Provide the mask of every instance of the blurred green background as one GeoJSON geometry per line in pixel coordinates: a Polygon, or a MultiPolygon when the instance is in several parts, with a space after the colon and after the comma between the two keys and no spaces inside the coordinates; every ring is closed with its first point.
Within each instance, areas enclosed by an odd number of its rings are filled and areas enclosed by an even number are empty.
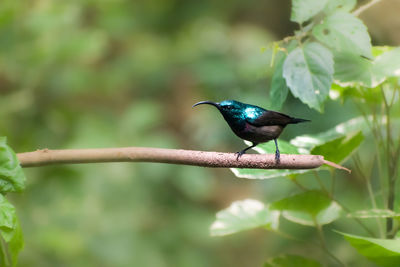
{"type": "MultiPolygon", "coordinates": [[[[0,135],[8,136],[8,143],[17,152],[31,151],[40,148],[91,148],[133,146],[147,146],[236,152],[244,147],[243,142],[233,135],[217,111],[206,107],[190,108],[196,101],[235,99],[269,108],[268,96],[271,70],[269,66],[271,53],[261,49],[293,32],[295,25],[289,21],[290,1],[153,0],[145,1],[110,0],[30,1],[2,0],[0,4],[0,135]]],[[[158,164],[114,163],[24,169],[28,178],[26,192],[11,196],[22,224],[26,244],[19,261],[19,266],[259,266],[269,257],[285,252],[324,257],[313,247],[308,247],[262,230],[251,231],[221,238],[210,238],[208,231],[217,211],[227,207],[232,201],[247,198],[272,201],[297,189],[288,181],[281,179],[262,181],[238,179],[228,170],[158,164]]],[[[288,127],[282,138],[287,140],[299,134],[320,132],[358,114],[352,105],[328,101],[323,115],[311,110],[290,96],[282,111],[289,114],[311,119],[313,123],[297,127],[288,127]]],[[[399,1],[387,0],[368,11],[361,17],[370,29],[374,44],[400,45],[398,30],[400,19],[394,7],[399,1]]],[[[302,227],[295,230],[306,239],[314,237],[313,229],[302,227]]],[[[354,192],[363,191],[355,177],[345,186],[354,192]]],[[[349,257],[348,246],[340,254],[349,257]]]]}

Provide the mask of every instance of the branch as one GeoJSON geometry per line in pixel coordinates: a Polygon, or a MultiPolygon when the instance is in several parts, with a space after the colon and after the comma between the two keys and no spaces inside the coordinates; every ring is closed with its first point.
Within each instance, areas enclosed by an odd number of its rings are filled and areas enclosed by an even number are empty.
{"type": "Polygon", "coordinates": [[[358,16],[363,12],[372,6],[380,2],[382,0],[371,0],[371,1],[361,6],[352,13],[356,16],[358,16]]]}
{"type": "Polygon", "coordinates": [[[343,167],[328,161],[324,160],[323,156],[317,155],[281,155],[280,164],[275,163],[275,156],[272,154],[245,154],[236,161],[236,154],[231,153],[211,152],[187,150],[169,149],[138,147],[126,147],[124,148],[85,149],[50,150],[48,149],[39,150],[32,152],[18,153],[17,155],[22,167],[33,167],[56,164],[71,164],[90,163],[113,162],[152,162],[176,164],[190,165],[208,167],[231,168],[281,169],[308,169],[317,168],[325,164],[342,169],[349,170],[343,167]]]}

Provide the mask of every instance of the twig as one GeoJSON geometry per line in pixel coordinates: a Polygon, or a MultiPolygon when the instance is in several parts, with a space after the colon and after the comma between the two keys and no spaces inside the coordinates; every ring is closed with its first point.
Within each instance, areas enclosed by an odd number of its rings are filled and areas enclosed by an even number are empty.
{"type": "Polygon", "coordinates": [[[369,2],[364,5],[361,6],[352,13],[356,16],[358,16],[367,9],[376,4],[380,2],[382,0],[373,0],[369,2]]]}
{"type": "Polygon", "coordinates": [[[208,167],[233,168],[283,169],[308,169],[317,168],[325,164],[342,169],[346,168],[325,160],[321,155],[291,155],[285,154],[281,155],[280,163],[276,163],[274,154],[246,154],[241,156],[239,160],[236,159],[237,155],[233,153],[210,152],[187,150],[169,149],[138,147],[126,147],[124,148],[84,149],[51,150],[47,149],[39,150],[32,152],[18,153],[17,155],[22,167],[33,167],[56,164],[70,164],[110,162],[152,162],[176,164],[190,165],[208,167]]]}
{"type": "Polygon", "coordinates": [[[351,170],[347,168],[332,162],[325,160],[324,159],[324,164],[328,165],[337,169],[341,169],[346,171],[350,173],[351,173],[351,170]]]}

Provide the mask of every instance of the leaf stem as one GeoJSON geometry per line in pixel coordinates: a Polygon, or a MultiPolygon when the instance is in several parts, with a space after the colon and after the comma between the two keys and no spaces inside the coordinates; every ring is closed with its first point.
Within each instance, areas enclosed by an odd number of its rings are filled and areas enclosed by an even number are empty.
{"type": "Polygon", "coordinates": [[[317,230],[318,236],[320,240],[321,246],[324,252],[337,262],[339,264],[342,266],[346,266],[344,263],[333,254],[331,253],[327,247],[326,241],[324,235],[322,228],[323,227],[319,224],[317,222],[315,217],[313,217],[313,219],[315,226],[317,230]]]}
{"type": "MultiPolygon", "coordinates": [[[[363,171],[361,165],[361,161],[358,154],[355,154],[353,158],[354,163],[356,168],[360,175],[361,176],[364,178],[367,188],[368,193],[373,209],[377,209],[377,206],[374,193],[371,186],[370,179],[363,171]]],[[[383,237],[384,235],[382,223],[380,219],[381,218],[376,218],[377,226],[378,224],[379,233],[380,237],[383,237]]],[[[372,172],[372,168],[371,167],[371,171],[370,174],[372,172]]]]}
{"type": "Polygon", "coordinates": [[[294,184],[302,190],[305,191],[306,191],[310,190],[298,182],[296,178],[291,178],[293,179],[290,179],[294,184]]]}
{"type": "MultiPolygon", "coordinates": [[[[372,122],[370,122],[369,116],[365,113],[361,106],[355,101],[352,102],[356,105],[356,106],[362,115],[364,119],[364,120],[368,126],[374,137],[374,141],[375,149],[377,153],[377,161],[379,177],[380,187],[382,191],[382,199],[384,203],[386,201],[384,189],[385,185],[383,177],[384,176],[383,172],[382,161],[380,151],[380,144],[382,139],[382,135],[380,133],[380,125],[377,120],[375,108],[374,107],[370,107],[372,115],[372,122]]],[[[364,95],[363,89],[359,92],[364,95]]]]}
{"type": "Polygon", "coordinates": [[[332,198],[332,195],[331,194],[324,185],[321,180],[319,175],[317,171],[313,171],[314,176],[318,182],[321,188],[326,194],[332,198]]]}
{"type": "MultiPolygon", "coordinates": [[[[380,86],[381,93],[383,98],[384,107],[384,111],[386,116],[386,149],[388,182],[388,187],[389,193],[388,191],[387,209],[394,211],[395,191],[396,178],[397,170],[397,159],[393,158],[393,155],[391,150],[392,146],[391,125],[391,116],[390,118],[391,107],[388,103],[384,90],[382,86],[380,86]]],[[[394,238],[395,233],[393,227],[393,218],[389,217],[386,220],[386,238],[394,238]]]]}

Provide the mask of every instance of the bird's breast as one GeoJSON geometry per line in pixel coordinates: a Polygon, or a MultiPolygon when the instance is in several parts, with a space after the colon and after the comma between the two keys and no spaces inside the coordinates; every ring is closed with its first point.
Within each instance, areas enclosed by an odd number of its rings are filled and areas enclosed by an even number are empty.
{"type": "Polygon", "coordinates": [[[265,126],[257,127],[253,125],[246,123],[245,127],[239,132],[235,133],[241,138],[250,141],[258,143],[266,142],[275,139],[279,137],[279,136],[282,132],[284,127],[279,125],[265,126]]]}

